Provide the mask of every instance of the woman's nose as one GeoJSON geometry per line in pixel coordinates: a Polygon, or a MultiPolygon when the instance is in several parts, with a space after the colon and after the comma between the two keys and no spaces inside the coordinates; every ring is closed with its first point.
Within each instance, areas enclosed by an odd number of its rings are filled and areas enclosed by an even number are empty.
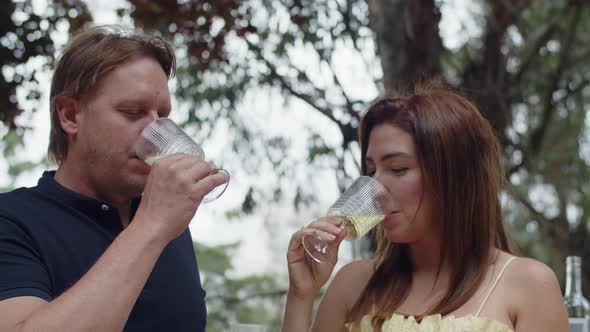
{"type": "Polygon", "coordinates": [[[383,173],[381,171],[377,170],[372,176],[372,178],[376,180],[382,184],[384,184],[383,179],[383,173]]]}

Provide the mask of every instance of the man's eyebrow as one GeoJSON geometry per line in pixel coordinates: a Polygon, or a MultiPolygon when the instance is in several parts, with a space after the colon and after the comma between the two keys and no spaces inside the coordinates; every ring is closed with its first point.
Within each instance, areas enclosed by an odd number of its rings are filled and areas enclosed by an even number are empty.
{"type": "Polygon", "coordinates": [[[128,99],[119,101],[115,103],[115,106],[118,107],[133,106],[137,106],[141,105],[145,103],[143,100],[139,99],[136,99],[130,98],[128,99]]]}
{"type": "MultiPolygon", "coordinates": [[[[407,153],[403,152],[393,152],[391,153],[385,154],[385,155],[381,157],[381,161],[384,161],[390,159],[399,157],[404,158],[411,158],[411,155],[407,153]]],[[[373,161],[372,158],[366,156],[365,161],[373,161]]]]}

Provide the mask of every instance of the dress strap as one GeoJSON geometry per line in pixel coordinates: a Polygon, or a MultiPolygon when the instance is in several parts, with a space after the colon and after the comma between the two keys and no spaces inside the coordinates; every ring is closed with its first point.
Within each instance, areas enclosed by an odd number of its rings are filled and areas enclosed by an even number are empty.
{"type": "Polygon", "coordinates": [[[508,265],[515,259],[518,257],[514,256],[513,256],[505,263],[496,279],[493,284],[490,288],[487,295],[486,296],[480,306],[479,309],[476,314],[476,317],[478,317],[482,310],[489,297],[497,285],[503,274],[508,265]]]}

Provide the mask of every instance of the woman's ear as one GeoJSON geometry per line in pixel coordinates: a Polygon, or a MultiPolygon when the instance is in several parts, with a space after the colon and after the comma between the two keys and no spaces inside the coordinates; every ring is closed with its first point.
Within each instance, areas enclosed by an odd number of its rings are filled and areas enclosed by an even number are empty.
{"type": "Polygon", "coordinates": [[[75,135],[78,131],[79,125],[78,121],[79,105],[78,101],[72,97],[66,96],[58,96],[55,100],[55,105],[60,121],[61,126],[64,131],[69,135],[75,135]]]}

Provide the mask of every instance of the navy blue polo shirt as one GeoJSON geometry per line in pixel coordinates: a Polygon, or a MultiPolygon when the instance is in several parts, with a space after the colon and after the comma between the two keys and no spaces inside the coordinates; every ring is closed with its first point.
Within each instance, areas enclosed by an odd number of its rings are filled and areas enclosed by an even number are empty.
{"type": "MultiPolygon", "coordinates": [[[[108,204],[81,195],[63,187],[53,179],[55,172],[45,172],[35,188],[20,188],[0,195],[0,300],[20,296],[33,296],[51,301],[76,283],[93,265],[122,230],[118,210],[108,204]]],[[[205,293],[201,286],[195,252],[188,228],[181,236],[169,243],[160,256],[133,308],[124,331],[205,331],[206,311],[204,299],[205,293]]],[[[138,198],[132,208],[133,215],[139,204],[138,198]]]]}

